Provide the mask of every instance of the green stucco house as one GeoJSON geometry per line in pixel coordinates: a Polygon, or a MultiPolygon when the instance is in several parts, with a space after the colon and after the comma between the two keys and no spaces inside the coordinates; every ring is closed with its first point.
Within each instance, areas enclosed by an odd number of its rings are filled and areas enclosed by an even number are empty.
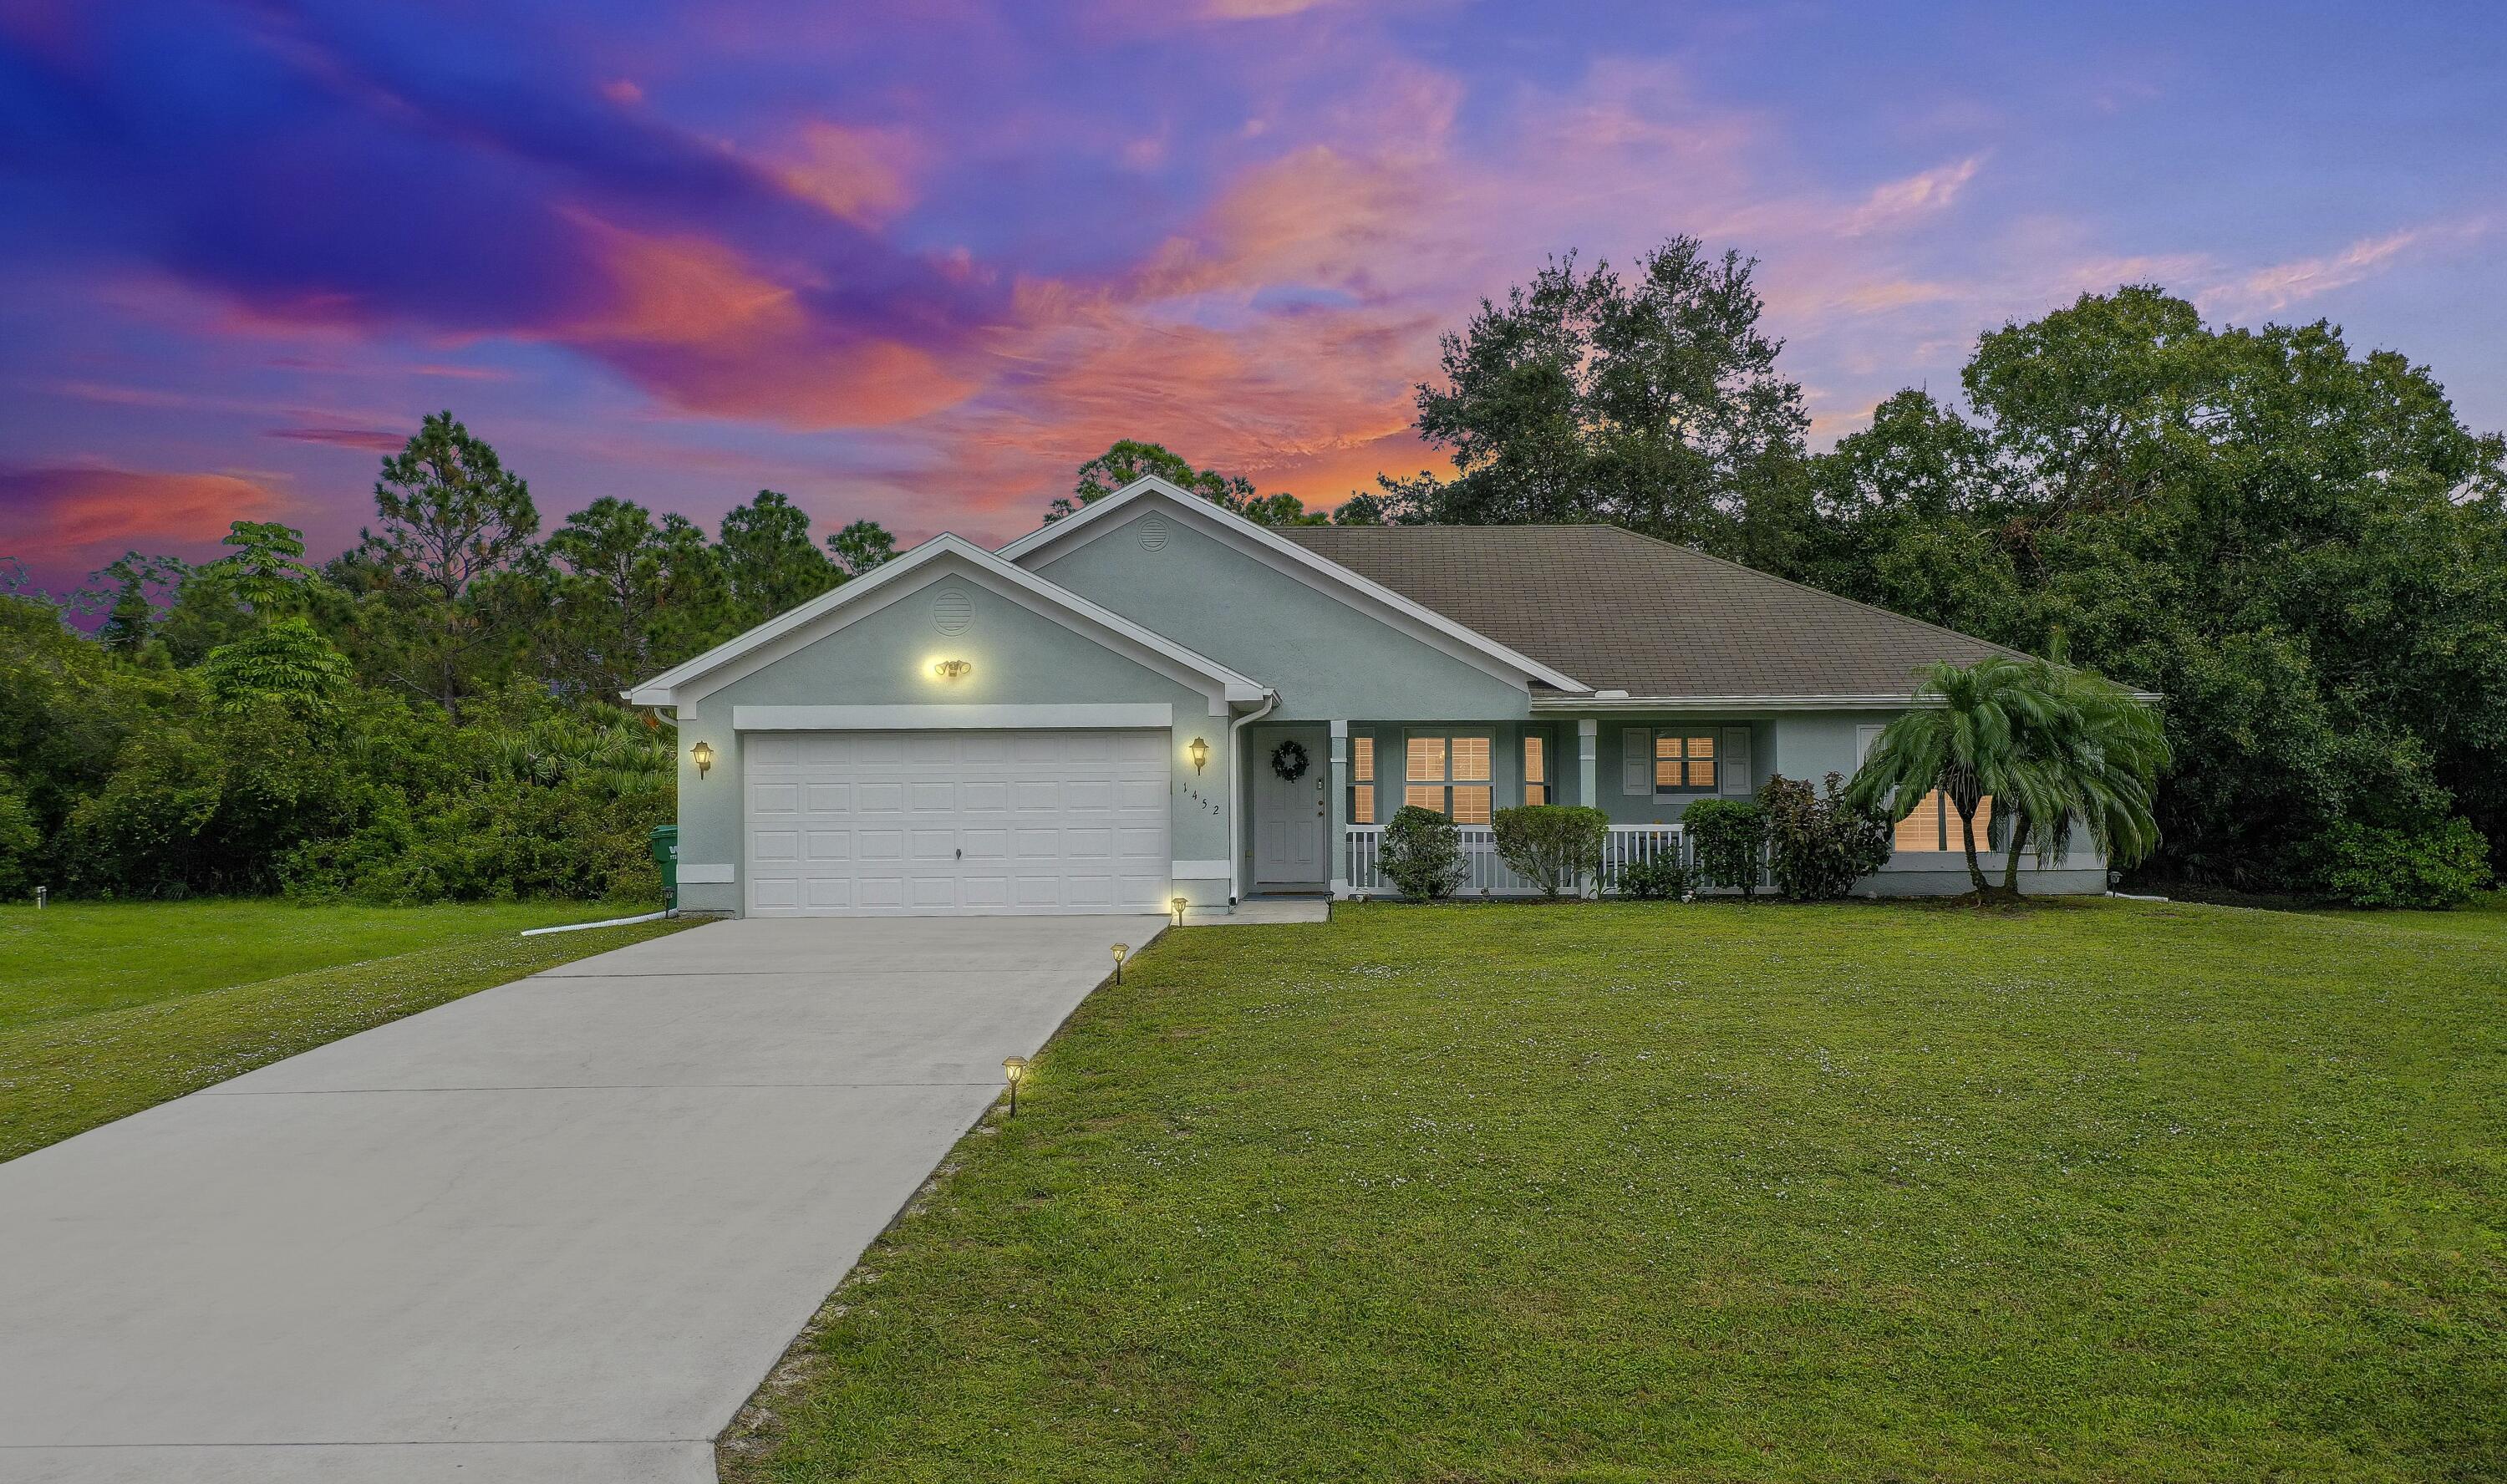
{"type": "MultiPolygon", "coordinates": [[[[1491,813],[1522,803],[1587,803],[1613,820],[1606,877],[1623,861],[1683,848],[1677,820],[1698,796],[1751,794],[1771,775],[1850,774],[1927,661],[1972,662],[1996,646],[1611,526],[1262,527],[1152,477],[992,552],[946,534],[627,693],[634,705],[670,708],[678,724],[681,906],[752,915],[1158,912],[1179,896],[1204,914],[1266,893],[1376,894],[1375,831],[1404,802],[1443,811],[1463,828],[1472,894],[1525,889],[1490,848],[1491,813]]],[[[1899,828],[1895,858],[1858,889],[1888,895],[1966,890],[1954,821],[1929,799],[1899,828]]],[[[2079,855],[2027,881],[2033,892],[2101,890],[2104,863],[2079,855]]]]}

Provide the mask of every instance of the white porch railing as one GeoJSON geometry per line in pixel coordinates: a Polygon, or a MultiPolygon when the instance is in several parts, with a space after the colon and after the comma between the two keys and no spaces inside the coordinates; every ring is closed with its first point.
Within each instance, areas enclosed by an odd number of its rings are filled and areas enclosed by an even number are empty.
{"type": "MultiPolygon", "coordinates": [[[[1664,857],[1685,859],[1686,843],[1681,825],[1611,825],[1605,840],[1600,886],[1602,894],[1616,894],[1619,874],[1629,865],[1664,857]]],[[[1486,826],[1458,826],[1466,873],[1456,895],[1536,895],[1537,887],[1508,865],[1496,850],[1493,830],[1486,826]]],[[[1344,847],[1351,892],[1373,894],[1393,889],[1381,872],[1380,858],[1381,825],[1348,825],[1344,847]]]]}

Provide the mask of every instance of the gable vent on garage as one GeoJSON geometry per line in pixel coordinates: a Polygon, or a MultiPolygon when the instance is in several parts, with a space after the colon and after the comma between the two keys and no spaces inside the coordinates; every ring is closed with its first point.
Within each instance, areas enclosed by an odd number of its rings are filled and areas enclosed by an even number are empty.
{"type": "Polygon", "coordinates": [[[940,633],[953,635],[964,633],[971,625],[973,615],[971,599],[963,589],[954,586],[940,588],[933,597],[931,607],[933,622],[940,633]]]}
{"type": "Polygon", "coordinates": [[[1143,518],[1137,525],[1139,545],[1144,550],[1153,552],[1163,548],[1170,536],[1170,527],[1166,519],[1161,515],[1153,513],[1143,518]]]}

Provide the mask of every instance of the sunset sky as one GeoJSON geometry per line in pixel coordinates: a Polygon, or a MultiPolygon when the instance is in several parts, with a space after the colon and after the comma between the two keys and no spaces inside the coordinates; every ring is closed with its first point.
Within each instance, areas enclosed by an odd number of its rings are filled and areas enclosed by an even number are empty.
{"type": "Polygon", "coordinates": [[[1517,4],[1183,0],[907,4],[478,0],[425,8],[365,1],[0,0],[0,547],[56,591],[127,547],[203,557],[232,518],[287,520],[327,557],[370,516],[375,464],[431,410],[450,408],[527,478],[548,524],[606,493],[712,521],[763,486],[789,491],[826,529],[867,516],[915,540],[941,528],[995,542],[1026,529],[1084,457],[1132,435],[1319,503],[1436,461],[1410,434],[1411,384],[1434,372],[1436,336],[1564,250],[1621,261],[1678,232],[1751,254],[1824,445],[1902,385],[1950,388],[1978,332],[2125,281],[2157,281],[2234,322],[2326,317],[2433,368],[2477,428],[2507,425],[2507,24],[2490,5],[1517,4]]]}

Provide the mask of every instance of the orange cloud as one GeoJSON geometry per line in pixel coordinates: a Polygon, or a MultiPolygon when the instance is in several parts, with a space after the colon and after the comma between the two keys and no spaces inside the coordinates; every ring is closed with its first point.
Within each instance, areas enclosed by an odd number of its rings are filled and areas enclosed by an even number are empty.
{"type": "Polygon", "coordinates": [[[773,171],[779,182],[795,197],[813,202],[837,217],[866,227],[882,224],[912,203],[913,198],[902,173],[916,154],[911,138],[899,129],[854,127],[815,121],[805,127],[787,161],[773,171]]]}
{"type": "Polygon", "coordinates": [[[883,425],[925,416],[963,399],[974,383],[946,368],[936,354],[907,343],[846,331],[810,314],[797,290],[762,276],[721,243],[695,237],[657,237],[587,218],[578,218],[598,247],[613,290],[602,309],[550,337],[595,354],[669,404],[687,412],[774,422],[800,429],[883,425]]]}
{"type": "Polygon", "coordinates": [[[271,520],[286,512],[288,502],[262,485],[236,476],[202,473],[165,473],[72,467],[0,471],[0,552],[25,556],[109,548],[115,551],[153,544],[198,545],[223,538],[234,520],[271,520]]]}

